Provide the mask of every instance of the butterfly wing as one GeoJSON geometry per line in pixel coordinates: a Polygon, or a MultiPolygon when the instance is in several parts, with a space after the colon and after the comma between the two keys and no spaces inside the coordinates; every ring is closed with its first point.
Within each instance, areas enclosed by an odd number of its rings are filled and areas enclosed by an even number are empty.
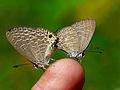
{"type": "Polygon", "coordinates": [[[66,27],[62,29],[62,30],[57,33],[57,37],[59,38],[59,41],[57,45],[58,47],[58,49],[64,50],[66,52],[70,54],[74,54],[72,53],[76,54],[71,56],[74,57],[78,56],[76,55],[83,52],[87,47],[92,37],[95,30],[95,27],[96,25],[94,20],[83,20],[81,21],[76,23],[71,26],[66,27]]]}
{"type": "Polygon", "coordinates": [[[16,48],[14,49],[18,49],[16,50],[27,58],[29,59],[29,61],[36,64],[40,67],[41,67],[48,63],[49,61],[49,57],[50,59],[51,54],[55,49],[54,45],[56,41],[56,37],[50,32],[48,32],[48,31],[41,28],[35,28],[37,29],[22,27],[17,27],[19,28],[15,28],[8,30],[8,32],[6,34],[7,38],[11,44],[16,48]],[[49,35],[52,35],[52,37],[49,37],[49,35]]]}

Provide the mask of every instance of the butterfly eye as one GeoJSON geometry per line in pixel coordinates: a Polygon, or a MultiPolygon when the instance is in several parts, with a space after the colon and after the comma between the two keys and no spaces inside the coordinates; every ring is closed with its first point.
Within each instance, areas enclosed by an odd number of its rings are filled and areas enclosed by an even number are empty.
{"type": "Polygon", "coordinates": [[[12,29],[7,30],[10,32],[11,30],[12,29]]]}

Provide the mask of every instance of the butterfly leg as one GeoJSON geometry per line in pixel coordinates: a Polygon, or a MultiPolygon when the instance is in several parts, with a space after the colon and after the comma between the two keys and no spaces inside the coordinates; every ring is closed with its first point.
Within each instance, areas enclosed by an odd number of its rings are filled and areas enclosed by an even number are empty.
{"type": "Polygon", "coordinates": [[[57,61],[55,59],[51,58],[49,59],[52,61],[57,61]]]}
{"type": "Polygon", "coordinates": [[[44,71],[46,71],[46,69],[44,65],[40,68],[44,71]]]}

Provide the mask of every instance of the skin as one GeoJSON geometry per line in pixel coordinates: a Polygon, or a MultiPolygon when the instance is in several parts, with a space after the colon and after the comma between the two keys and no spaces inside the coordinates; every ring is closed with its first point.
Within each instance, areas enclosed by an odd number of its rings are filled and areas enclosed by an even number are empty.
{"type": "Polygon", "coordinates": [[[63,59],[57,61],[51,65],[50,66],[45,72],[42,76],[32,88],[32,90],[82,90],[83,85],[85,80],[84,77],[84,70],[82,66],[75,60],[67,58],[63,59]]]}

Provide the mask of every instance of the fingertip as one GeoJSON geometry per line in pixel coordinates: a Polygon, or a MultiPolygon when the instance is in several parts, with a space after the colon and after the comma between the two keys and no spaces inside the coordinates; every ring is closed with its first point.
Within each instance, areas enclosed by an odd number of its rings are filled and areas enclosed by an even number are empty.
{"type": "Polygon", "coordinates": [[[84,71],[82,66],[76,61],[72,59],[66,58],[67,59],[62,59],[57,61],[51,65],[50,66],[43,75],[37,83],[33,86],[32,90],[36,90],[47,89],[49,88],[49,90],[70,90],[75,89],[73,90],[78,90],[82,89],[84,82],[84,71]]]}

